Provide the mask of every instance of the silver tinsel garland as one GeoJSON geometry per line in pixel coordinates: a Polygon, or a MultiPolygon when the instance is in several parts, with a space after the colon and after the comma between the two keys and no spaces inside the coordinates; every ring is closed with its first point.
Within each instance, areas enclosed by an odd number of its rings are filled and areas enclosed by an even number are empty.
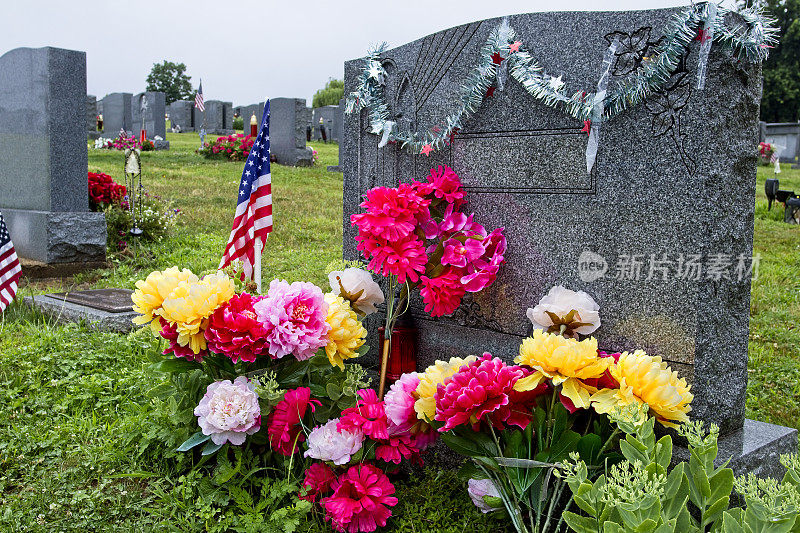
{"type": "Polygon", "coordinates": [[[597,120],[595,108],[602,109],[601,120],[606,121],[639,104],[652,94],[662,89],[679,64],[681,58],[702,28],[713,27],[713,42],[727,50],[740,60],[759,63],[767,57],[768,49],[776,43],[777,29],[772,18],[766,16],[760,2],[747,8],[733,11],[718,5],[713,10],[710,3],[704,2],[689,7],[672,17],[665,30],[665,35],[649,58],[633,73],[620,81],[598,101],[595,92],[574,91],[570,96],[565,90],[561,78],[548,75],[524,47],[506,20],[491,32],[481,51],[481,60],[469,73],[460,88],[460,107],[446,118],[446,124],[429,129],[424,133],[400,130],[397,123],[391,120],[384,88],[387,75],[381,63],[386,44],[377,47],[365,58],[356,89],[348,95],[345,111],[351,113],[367,108],[369,115],[371,133],[381,136],[380,147],[391,141],[418,153],[441,149],[450,142],[454,134],[481,105],[490,87],[502,88],[507,73],[524,87],[529,94],[544,104],[582,121],[597,120]],[[738,23],[726,24],[726,17],[740,19],[738,23]]]}

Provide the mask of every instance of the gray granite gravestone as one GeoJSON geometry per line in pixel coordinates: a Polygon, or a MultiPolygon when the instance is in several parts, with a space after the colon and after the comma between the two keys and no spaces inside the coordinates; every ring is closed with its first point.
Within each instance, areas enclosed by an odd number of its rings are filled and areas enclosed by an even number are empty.
{"type": "Polygon", "coordinates": [[[44,263],[85,263],[105,260],[106,240],[106,225],[103,213],[90,212],[88,203],[86,123],[86,57],[84,52],[45,47],[13,49],[0,57],[0,208],[5,218],[17,252],[21,257],[44,263]]]}
{"type": "Polygon", "coordinates": [[[313,140],[321,140],[322,138],[319,127],[320,127],[320,120],[322,119],[326,132],[327,140],[329,141],[333,140],[338,141],[339,137],[334,135],[334,128],[335,116],[337,112],[338,106],[333,105],[329,105],[313,109],[312,115],[313,135],[313,140]]]}
{"type": "Polygon", "coordinates": [[[800,123],[766,123],[766,142],[777,145],[780,149],[779,154],[779,158],[781,162],[792,163],[798,161],[798,145],[800,145],[800,123]]]}
{"type": "Polygon", "coordinates": [[[243,121],[244,131],[245,135],[250,133],[250,122],[251,118],[255,113],[257,124],[259,128],[263,117],[264,102],[258,102],[258,103],[239,107],[243,121]]]}
{"type": "MultiPolygon", "coordinates": [[[[204,101],[205,111],[206,132],[210,134],[225,135],[232,134],[234,131],[232,127],[232,104],[229,102],[224,102],[215,100],[204,101]]],[[[200,128],[196,124],[195,129],[200,128]]],[[[195,112],[200,112],[196,108],[195,112]]]]}
{"type": "Polygon", "coordinates": [[[23,299],[27,305],[37,308],[60,323],[85,322],[87,326],[95,330],[128,333],[135,327],[132,321],[138,314],[132,310],[131,294],[133,290],[113,288],[27,296],[23,299]]]}
{"type": "Polygon", "coordinates": [[[308,120],[304,99],[292,98],[271,98],[270,103],[270,144],[271,154],[275,156],[278,164],[290,166],[312,166],[312,150],[306,146],[306,127],[308,120]]]}
{"type": "Polygon", "coordinates": [[[338,142],[341,140],[342,134],[345,107],[346,99],[342,98],[339,103],[334,113],[333,123],[332,130],[332,138],[338,142]]]}
{"type": "Polygon", "coordinates": [[[194,101],[180,100],[171,103],[169,106],[169,113],[171,125],[173,127],[179,125],[182,132],[194,131],[192,123],[192,110],[194,105],[194,101]]]}
{"type": "Polygon", "coordinates": [[[91,95],[86,95],[86,115],[87,131],[92,132],[97,132],[97,127],[96,118],[98,113],[97,110],[97,100],[95,96],[91,95]]]}
{"type": "Polygon", "coordinates": [[[112,93],[107,95],[103,99],[103,111],[104,125],[103,130],[106,137],[116,137],[122,129],[128,132],[134,132],[135,128],[132,119],[131,101],[132,93],[112,93]]]}
{"type": "Polygon", "coordinates": [[[162,139],[166,139],[165,111],[165,93],[149,91],[133,95],[131,99],[132,131],[138,135],[141,130],[143,125],[146,132],[147,139],[153,140],[157,135],[162,139]],[[144,122],[142,119],[142,99],[146,97],[147,106],[144,112],[144,122]]]}
{"type": "MultiPolygon", "coordinates": [[[[508,242],[506,260],[495,284],[484,292],[468,296],[453,316],[432,320],[417,300],[410,311],[418,329],[418,368],[423,369],[436,359],[489,352],[511,361],[532,327],[525,314],[556,284],[590,293],[600,305],[603,324],[597,335],[601,348],[614,351],[640,348],[662,357],[693,384],[693,417],[721,425],[721,447],[734,455],[732,466],[741,472],[768,457],[761,472],[778,473],[777,454],[796,449],[796,430],[745,421],[750,284],[748,273],[753,249],[754,195],[761,75],[759,65],[737,63],[717,47],[712,47],[705,90],[695,90],[697,44],[686,61],[682,61],[664,90],[652,95],[647,102],[603,124],[596,162],[590,174],[586,170],[587,134],[581,131],[583,123],[536,101],[510,75],[504,89],[487,98],[447,147],[426,157],[391,144],[378,149],[379,138],[369,132],[367,111],[345,116],[340,162],[344,175],[344,254],[347,259],[359,258],[350,219],[368,188],[426,177],[432,167],[449,164],[460,176],[467,192],[467,207],[486,228],[504,227],[508,242]]],[[[561,75],[569,90],[595,91],[612,31],[623,43],[614,56],[610,88],[638,66],[662,35],[676,8],[633,12],[567,12],[524,14],[509,17],[509,23],[546,72],[561,75]]],[[[421,134],[444,120],[459,104],[459,87],[476,63],[489,33],[501,24],[500,18],[453,27],[383,53],[390,119],[421,134]]],[[[345,95],[354,90],[363,60],[345,63],[345,95]]]]}

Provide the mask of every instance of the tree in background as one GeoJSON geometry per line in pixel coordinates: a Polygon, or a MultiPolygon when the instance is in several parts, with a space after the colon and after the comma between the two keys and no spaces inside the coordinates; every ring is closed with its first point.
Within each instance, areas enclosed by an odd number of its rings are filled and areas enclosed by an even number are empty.
{"type": "Polygon", "coordinates": [[[190,99],[194,96],[189,76],[185,72],[187,66],[183,63],[174,63],[166,60],[159,64],[154,64],[151,71],[146,80],[147,84],[146,91],[153,91],[164,92],[166,96],[165,100],[167,105],[177,100],[190,99]]]}
{"type": "Polygon", "coordinates": [[[780,28],[779,44],[769,52],[769,57],[763,66],[764,85],[761,106],[761,119],[767,122],[794,122],[800,120],[800,0],[767,0],[767,11],[777,19],[777,24],[780,28]]]}
{"type": "Polygon", "coordinates": [[[337,105],[343,96],[344,90],[344,80],[329,79],[324,88],[317,91],[314,95],[312,101],[312,107],[316,108],[328,105],[337,105]]]}

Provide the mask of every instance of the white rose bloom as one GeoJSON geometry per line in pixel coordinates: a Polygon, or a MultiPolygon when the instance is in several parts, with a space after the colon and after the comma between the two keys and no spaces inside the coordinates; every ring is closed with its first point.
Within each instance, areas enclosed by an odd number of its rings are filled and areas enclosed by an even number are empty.
{"type": "Polygon", "coordinates": [[[340,419],[332,419],[324,425],[317,427],[310,432],[307,439],[308,449],[303,456],[325,461],[332,461],[336,466],[348,463],[353,455],[361,449],[365,437],[361,432],[353,433],[343,430],[338,432],[337,425],[340,419]]]}
{"type": "Polygon", "coordinates": [[[526,315],[536,329],[542,329],[546,330],[553,325],[553,320],[548,316],[547,311],[563,318],[572,310],[576,311],[573,320],[579,322],[587,323],[590,325],[578,327],[574,331],[583,335],[589,335],[599,328],[601,324],[599,312],[599,305],[586,293],[582,291],[577,292],[567,289],[562,286],[554,286],[539,302],[537,306],[527,309],[526,315]]]}
{"type": "Polygon", "coordinates": [[[334,271],[329,274],[329,281],[333,294],[340,295],[344,298],[351,301],[351,305],[354,310],[364,315],[368,315],[376,311],[376,305],[384,302],[384,296],[380,287],[372,278],[371,274],[363,269],[355,268],[347,268],[342,271],[334,271]]]}

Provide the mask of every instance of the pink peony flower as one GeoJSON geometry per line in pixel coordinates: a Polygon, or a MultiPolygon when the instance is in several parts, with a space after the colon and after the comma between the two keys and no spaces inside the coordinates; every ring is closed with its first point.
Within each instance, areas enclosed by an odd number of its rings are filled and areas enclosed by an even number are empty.
{"type": "Polygon", "coordinates": [[[419,278],[419,274],[424,272],[428,259],[423,242],[417,239],[413,234],[400,240],[394,241],[384,241],[372,238],[364,239],[357,248],[363,251],[365,258],[370,259],[368,269],[386,276],[391,274],[397,276],[400,283],[405,283],[406,278],[415,283],[419,278]]]}
{"type": "Polygon", "coordinates": [[[421,277],[422,284],[420,288],[420,293],[425,304],[425,311],[431,314],[432,317],[436,317],[451,314],[458,308],[465,293],[465,288],[462,284],[462,277],[463,271],[456,269],[448,268],[442,274],[435,278],[428,278],[426,275],[421,277]]]}
{"type": "Polygon", "coordinates": [[[410,430],[419,420],[414,409],[414,405],[416,401],[415,392],[419,384],[420,380],[416,372],[402,374],[399,379],[392,384],[384,398],[385,413],[388,421],[403,430],[410,430]]]}
{"type": "Polygon", "coordinates": [[[436,169],[432,169],[428,178],[428,182],[433,185],[433,193],[436,198],[442,199],[451,204],[457,209],[464,203],[464,193],[460,179],[456,173],[448,166],[440,166],[436,169]]]}
{"type": "Polygon", "coordinates": [[[392,514],[388,507],[395,506],[398,502],[397,498],[393,496],[395,489],[387,477],[380,469],[368,464],[361,464],[351,468],[332,483],[333,495],[322,499],[321,503],[326,512],[325,520],[330,520],[334,530],[347,533],[370,532],[375,531],[378,526],[385,526],[387,520],[392,514]]]}
{"type": "Polygon", "coordinates": [[[487,503],[483,497],[499,498],[500,494],[497,488],[491,480],[487,479],[478,479],[472,478],[468,480],[468,494],[477,508],[483,513],[487,513],[502,508],[493,506],[487,503]]]}
{"type": "MultiPolygon", "coordinates": [[[[420,448],[418,446],[417,440],[411,433],[405,432],[394,435],[390,435],[388,439],[376,439],[377,445],[375,452],[376,459],[399,465],[404,460],[417,460],[421,464],[419,457],[420,448]]],[[[423,438],[426,447],[431,441],[427,438],[423,438]]]]}
{"type": "Polygon", "coordinates": [[[369,235],[389,241],[396,241],[408,236],[415,231],[417,221],[417,217],[428,218],[427,209],[429,201],[420,196],[415,188],[408,184],[400,184],[397,188],[377,187],[367,191],[367,199],[360,205],[368,211],[351,216],[351,223],[358,226],[360,233],[369,235]]]}
{"type": "Polygon", "coordinates": [[[443,265],[450,265],[463,268],[482,257],[485,251],[484,246],[480,239],[472,238],[466,238],[463,244],[459,239],[452,238],[445,242],[443,254],[441,261],[443,265]]]}
{"type": "Polygon", "coordinates": [[[272,280],[268,294],[253,305],[253,309],[267,332],[265,339],[269,346],[269,353],[276,359],[292,353],[299,361],[311,358],[318,349],[328,344],[327,335],[331,327],[326,322],[328,305],[320,288],[311,283],[301,282],[288,283],[282,280],[272,280]]]}
{"type": "Polygon", "coordinates": [[[209,350],[227,356],[235,363],[241,361],[254,362],[258,356],[269,353],[269,345],[266,339],[268,332],[258,318],[253,308],[253,304],[259,301],[263,297],[253,297],[246,292],[239,295],[234,295],[230,300],[211,315],[205,334],[209,350]]]}
{"type": "Polygon", "coordinates": [[[303,456],[325,461],[330,461],[337,465],[342,465],[348,463],[353,455],[361,449],[365,436],[359,431],[352,432],[345,430],[337,430],[339,419],[332,419],[325,424],[312,430],[308,436],[308,449],[303,456]]]}
{"type": "Polygon", "coordinates": [[[316,501],[317,497],[329,492],[330,488],[336,477],[332,469],[324,463],[317,462],[312,464],[305,472],[305,477],[302,486],[308,489],[305,495],[299,495],[300,498],[311,502],[316,501]]]}
{"type": "Polygon", "coordinates": [[[376,392],[372,389],[361,389],[357,393],[360,398],[355,407],[343,410],[336,428],[340,431],[348,431],[352,433],[361,432],[372,439],[387,439],[389,435],[387,430],[388,424],[383,402],[378,399],[376,392]]]}
{"type": "Polygon", "coordinates": [[[198,417],[198,423],[204,435],[210,435],[213,443],[219,445],[229,442],[234,445],[240,445],[244,443],[246,435],[252,435],[260,429],[261,418],[258,397],[253,386],[245,376],[239,376],[232,382],[228,380],[217,381],[209,385],[206,393],[193,413],[198,417]]]}
{"type": "Polygon", "coordinates": [[[178,342],[178,338],[177,325],[169,322],[162,318],[159,318],[162,328],[160,334],[164,339],[168,341],[168,346],[163,352],[164,355],[168,355],[173,354],[177,357],[181,357],[191,361],[195,361],[200,362],[208,354],[208,350],[201,350],[199,353],[195,354],[189,345],[181,346],[178,342]]]}
{"type": "Polygon", "coordinates": [[[306,387],[301,387],[286,392],[283,400],[278,403],[270,415],[268,421],[268,433],[270,444],[274,450],[285,456],[290,456],[296,452],[299,444],[305,440],[305,436],[301,432],[301,421],[310,405],[312,413],[317,405],[321,405],[320,401],[311,397],[310,389],[306,387]]]}
{"type": "Polygon", "coordinates": [[[510,398],[515,382],[526,373],[519,367],[510,367],[498,358],[492,358],[490,353],[485,353],[482,357],[462,367],[442,384],[438,385],[434,398],[436,405],[435,420],[445,422],[439,431],[444,432],[463,424],[470,423],[475,431],[484,417],[495,426],[507,421],[524,429],[528,425],[512,414],[509,408],[510,398]]]}

